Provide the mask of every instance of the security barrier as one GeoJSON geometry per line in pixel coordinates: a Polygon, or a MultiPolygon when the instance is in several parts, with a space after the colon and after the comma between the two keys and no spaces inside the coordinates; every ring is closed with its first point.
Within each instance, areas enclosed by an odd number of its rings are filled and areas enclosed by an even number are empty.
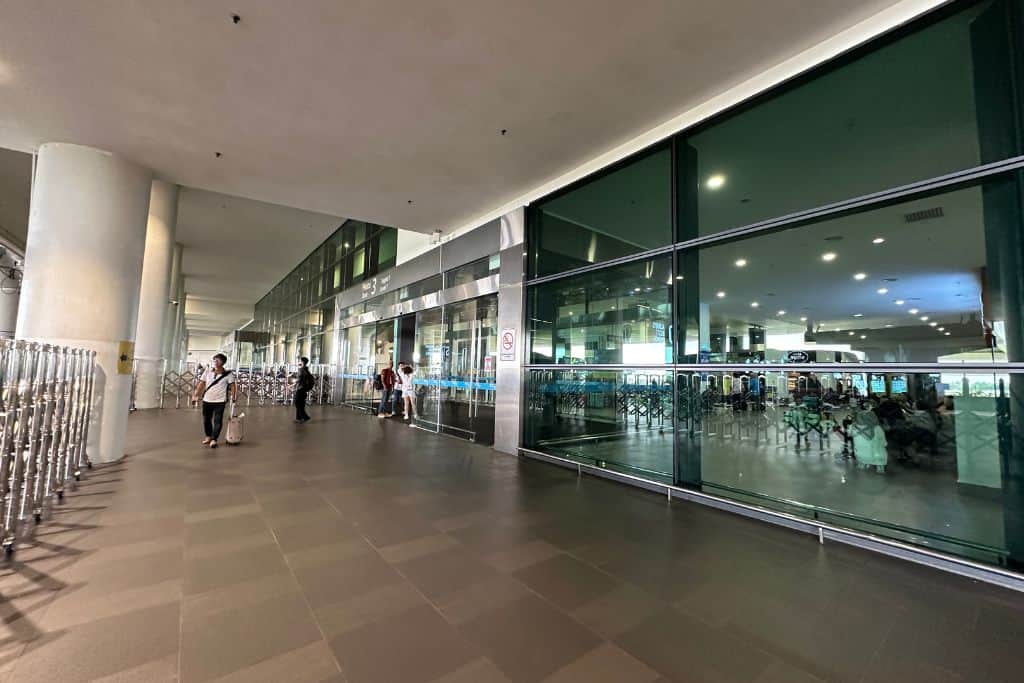
{"type": "MultiPolygon", "coordinates": [[[[297,367],[265,365],[240,368],[234,371],[239,405],[291,405],[297,382],[297,367]]],[[[196,367],[191,365],[182,371],[169,371],[164,374],[161,408],[172,404],[176,408],[193,406],[191,400],[200,378],[196,367]]],[[[332,365],[317,364],[308,366],[314,378],[314,386],[307,398],[307,405],[332,404],[335,394],[336,367],[332,365]]]]}
{"type": "Polygon", "coordinates": [[[94,384],[95,351],[30,342],[6,340],[0,348],[0,493],[2,497],[2,545],[5,555],[12,555],[18,535],[31,516],[37,524],[42,521],[46,505],[55,496],[63,500],[66,480],[80,480],[82,466],[91,467],[86,450],[94,384]]]}

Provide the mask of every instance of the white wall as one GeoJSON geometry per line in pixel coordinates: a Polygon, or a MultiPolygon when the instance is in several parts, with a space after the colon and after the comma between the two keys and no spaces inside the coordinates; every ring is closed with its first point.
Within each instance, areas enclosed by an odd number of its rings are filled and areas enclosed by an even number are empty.
{"type": "Polygon", "coordinates": [[[399,229],[397,239],[397,253],[396,264],[401,264],[429,250],[431,247],[429,234],[424,234],[408,230],[399,229]]]}

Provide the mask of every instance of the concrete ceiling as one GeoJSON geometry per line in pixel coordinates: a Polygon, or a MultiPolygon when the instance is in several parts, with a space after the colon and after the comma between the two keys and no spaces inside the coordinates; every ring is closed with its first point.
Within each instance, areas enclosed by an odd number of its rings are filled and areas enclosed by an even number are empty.
{"type": "Polygon", "coordinates": [[[0,0],[0,147],[28,151],[47,141],[70,141],[120,152],[178,184],[334,215],[345,215],[425,232],[458,227],[893,4],[896,0],[723,0],[713,3],[695,0],[611,0],[432,2],[306,0],[297,4],[275,0],[118,3],[0,0]],[[233,10],[243,13],[237,26],[230,19],[233,10]]]}
{"type": "Polygon", "coordinates": [[[31,188],[31,176],[32,158],[30,154],[0,148],[0,242],[6,242],[23,254],[26,242],[31,188]]]}

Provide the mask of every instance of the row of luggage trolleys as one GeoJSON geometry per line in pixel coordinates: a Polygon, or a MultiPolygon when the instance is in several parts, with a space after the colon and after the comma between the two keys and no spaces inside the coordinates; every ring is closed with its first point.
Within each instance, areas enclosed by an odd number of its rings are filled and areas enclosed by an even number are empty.
{"type": "MultiPolygon", "coordinates": [[[[280,369],[272,366],[240,368],[234,371],[238,385],[238,402],[243,405],[291,405],[297,383],[297,374],[293,369],[282,374],[280,369]]],[[[200,379],[199,373],[194,365],[190,365],[180,371],[168,371],[164,373],[161,401],[161,407],[165,407],[172,403],[175,408],[191,406],[191,398],[200,379]]],[[[307,399],[307,404],[331,404],[334,396],[335,366],[318,364],[308,366],[314,377],[314,386],[307,399]]]]}
{"type": "Polygon", "coordinates": [[[63,500],[66,481],[80,479],[83,467],[91,467],[86,450],[94,387],[95,367],[95,351],[23,341],[6,340],[0,347],[0,483],[3,551],[6,556],[13,554],[18,537],[33,531],[30,520],[40,524],[54,498],[63,500]]]}

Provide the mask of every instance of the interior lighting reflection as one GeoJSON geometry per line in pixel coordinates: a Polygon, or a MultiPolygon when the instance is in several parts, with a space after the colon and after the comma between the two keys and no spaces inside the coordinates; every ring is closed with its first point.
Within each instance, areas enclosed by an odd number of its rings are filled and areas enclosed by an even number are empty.
{"type": "Polygon", "coordinates": [[[947,331],[943,333],[946,336],[950,336],[951,334],[951,332],[947,331]]]}
{"type": "Polygon", "coordinates": [[[945,328],[943,327],[938,327],[938,329],[937,331],[941,332],[945,331],[945,328]]]}
{"type": "Polygon", "coordinates": [[[938,323],[933,321],[928,324],[932,327],[937,327],[938,325],[938,323]]]}
{"type": "Polygon", "coordinates": [[[881,288],[877,290],[877,293],[881,295],[887,294],[889,290],[886,288],[881,288]]]}
{"type": "Polygon", "coordinates": [[[918,309],[914,308],[910,309],[909,309],[908,313],[911,315],[916,315],[919,311],[918,309]]]}
{"type": "Polygon", "coordinates": [[[779,310],[776,314],[780,316],[785,315],[786,311],[784,310],[779,310]]]}
{"type": "Polygon", "coordinates": [[[743,258],[742,258],[735,260],[734,265],[739,268],[745,267],[747,264],[747,260],[743,258]]]}
{"type": "Polygon", "coordinates": [[[834,252],[827,252],[821,255],[822,261],[828,262],[832,262],[837,258],[837,254],[834,252]]]}
{"type": "Polygon", "coordinates": [[[860,335],[860,339],[864,340],[865,339],[867,338],[866,335],[860,335]]]}
{"type": "Polygon", "coordinates": [[[716,174],[709,177],[706,184],[709,190],[717,190],[724,186],[726,179],[724,175],[720,174],[716,174]]]}
{"type": "Polygon", "coordinates": [[[872,240],[873,244],[877,245],[881,244],[885,242],[885,238],[881,237],[877,237],[872,240]]]}
{"type": "Polygon", "coordinates": [[[854,314],[851,316],[855,318],[859,318],[863,317],[863,314],[859,313],[855,314],[854,314]]]}
{"type": "Polygon", "coordinates": [[[895,305],[901,306],[904,305],[905,301],[903,300],[896,300],[894,301],[895,305]]]}
{"type": "Polygon", "coordinates": [[[753,303],[752,301],[750,305],[752,308],[756,308],[759,307],[759,302],[755,301],[753,303]]]}
{"type": "Polygon", "coordinates": [[[858,281],[861,281],[867,278],[867,274],[862,272],[861,272],[854,274],[853,278],[858,281]]]}
{"type": "Polygon", "coordinates": [[[855,332],[851,331],[847,333],[850,336],[854,336],[855,334],[855,332]]]}
{"type": "Polygon", "coordinates": [[[726,294],[726,292],[724,291],[720,291],[716,293],[717,298],[725,298],[726,294]]]}
{"type": "Polygon", "coordinates": [[[802,322],[806,322],[807,321],[807,317],[805,316],[801,316],[799,320],[802,322]]]}
{"type": "Polygon", "coordinates": [[[930,316],[921,316],[920,319],[922,321],[928,321],[929,317],[930,316]]]}

